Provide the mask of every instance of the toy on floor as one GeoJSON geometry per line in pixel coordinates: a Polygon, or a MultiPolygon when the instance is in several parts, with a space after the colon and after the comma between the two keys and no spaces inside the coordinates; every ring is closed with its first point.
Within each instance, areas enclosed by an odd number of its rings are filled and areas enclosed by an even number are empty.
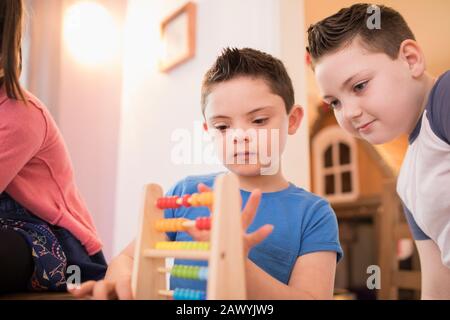
{"type": "Polygon", "coordinates": [[[228,173],[217,177],[214,184],[213,192],[208,192],[178,197],[163,197],[163,192],[161,187],[155,184],[150,184],[145,187],[144,201],[140,219],[138,238],[136,244],[135,258],[132,279],[133,295],[137,299],[213,300],[234,299],[246,299],[245,270],[243,250],[243,240],[240,234],[242,229],[239,185],[236,176],[228,173]],[[213,206],[212,218],[199,218],[194,221],[186,219],[164,219],[164,209],[187,207],[213,206]],[[182,232],[193,226],[200,230],[210,230],[210,242],[182,242],[166,241],[165,232],[182,232]],[[166,277],[167,272],[173,277],[203,281],[207,280],[207,288],[206,292],[180,288],[176,288],[172,291],[167,290],[166,277]],[[165,258],[170,258],[208,261],[208,267],[180,265],[175,265],[171,268],[165,268],[165,258]]]}

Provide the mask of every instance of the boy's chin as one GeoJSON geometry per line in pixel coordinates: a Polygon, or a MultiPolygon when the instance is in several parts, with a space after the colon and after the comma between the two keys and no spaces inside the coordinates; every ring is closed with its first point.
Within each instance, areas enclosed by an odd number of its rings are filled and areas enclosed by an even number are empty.
{"type": "Polygon", "coordinates": [[[237,175],[245,177],[246,177],[269,176],[277,174],[279,172],[280,168],[275,166],[266,167],[259,164],[251,165],[247,164],[239,165],[235,164],[237,165],[233,165],[227,166],[229,170],[237,175]]]}
{"type": "Polygon", "coordinates": [[[228,169],[235,174],[241,176],[251,177],[256,176],[260,176],[261,174],[261,168],[260,164],[233,164],[235,165],[231,165],[227,166],[228,169]]]}
{"type": "Polygon", "coordinates": [[[397,138],[396,136],[380,135],[371,135],[369,136],[360,136],[360,138],[368,142],[373,145],[380,145],[388,143],[396,139],[397,138]]]}

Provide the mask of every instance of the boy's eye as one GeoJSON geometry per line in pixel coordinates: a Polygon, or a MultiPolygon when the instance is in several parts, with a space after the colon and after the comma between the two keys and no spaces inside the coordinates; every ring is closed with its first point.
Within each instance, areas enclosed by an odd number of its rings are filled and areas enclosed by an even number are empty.
{"type": "Polygon", "coordinates": [[[334,109],[338,108],[339,104],[339,101],[338,100],[334,100],[329,103],[330,108],[334,109]]]}
{"type": "Polygon", "coordinates": [[[254,119],[253,122],[255,124],[261,125],[265,124],[268,120],[268,118],[256,118],[258,119],[254,119]]]}
{"type": "Polygon", "coordinates": [[[214,126],[216,130],[218,130],[222,132],[226,130],[227,128],[228,130],[228,126],[224,124],[218,124],[220,125],[216,125],[214,126]]]}
{"type": "Polygon", "coordinates": [[[364,81],[366,82],[362,82],[358,84],[353,87],[354,92],[359,92],[361,91],[367,86],[368,82],[369,81],[364,81]]]}

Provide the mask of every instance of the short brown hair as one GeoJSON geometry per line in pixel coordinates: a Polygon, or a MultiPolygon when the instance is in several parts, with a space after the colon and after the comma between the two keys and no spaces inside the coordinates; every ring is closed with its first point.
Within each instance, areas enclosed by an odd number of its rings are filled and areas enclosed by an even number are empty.
{"type": "Polygon", "coordinates": [[[241,76],[264,79],[272,91],[283,99],[288,114],[295,102],[293,85],[284,65],[279,59],[275,58],[269,54],[250,48],[236,49],[238,48],[225,48],[214,64],[205,74],[202,85],[201,98],[202,112],[204,113],[207,102],[207,98],[216,84],[227,81],[241,76]]]}
{"type": "Polygon", "coordinates": [[[416,40],[413,33],[402,16],[392,8],[381,5],[376,6],[380,9],[381,28],[377,29],[375,28],[371,29],[367,26],[367,22],[372,14],[368,9],[374,5],[364,3],[360,3],[347,8],[344,8],[335,14],[324,19],[315,24],[311,25],[308,30],[308,45],[307,50],[313,61],[317,61],[326,54],[334,52],[346,45],[350,44],[355,37],[359,36],[364,46],[371,51],[376,52],[383,52],[393,59],[397,59],[401,43],[405,40],[409,39],[416,40]]]}
{"type": "Polygon", "coordinates": [[[23,0],[0,0],[0,66],[4,73],[3,78],[0,78],[0,87],[4,85],[8,97],[12,99],[21,100],[25,101],[24,94],[19,81],[22,65],[21,45],[22,35],[22,27],[24,11],[23,0]]]}

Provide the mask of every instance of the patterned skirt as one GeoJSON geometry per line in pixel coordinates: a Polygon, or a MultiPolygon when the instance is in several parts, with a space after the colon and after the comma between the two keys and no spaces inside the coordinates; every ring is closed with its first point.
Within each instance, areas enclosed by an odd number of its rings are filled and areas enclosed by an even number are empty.
{"type": "Polygon", "coordinates": [[[68,267],[73,266],[77,266],[72,270],[80,270],[80,276],[81,282],[103,279],[106,272],[107,266],[102,251],[90,257],[82,245],[68,230],[58,227],[50,225],[32,214],[13,199],[6,192],[0,195],[0,229],[3,228],[16,231],[22,235],[31,249],[32,257],[34,264],[34,270],[28,286],[30,291],[66,291],[66,282],[72,271],[68,273],[68,267]]]}

